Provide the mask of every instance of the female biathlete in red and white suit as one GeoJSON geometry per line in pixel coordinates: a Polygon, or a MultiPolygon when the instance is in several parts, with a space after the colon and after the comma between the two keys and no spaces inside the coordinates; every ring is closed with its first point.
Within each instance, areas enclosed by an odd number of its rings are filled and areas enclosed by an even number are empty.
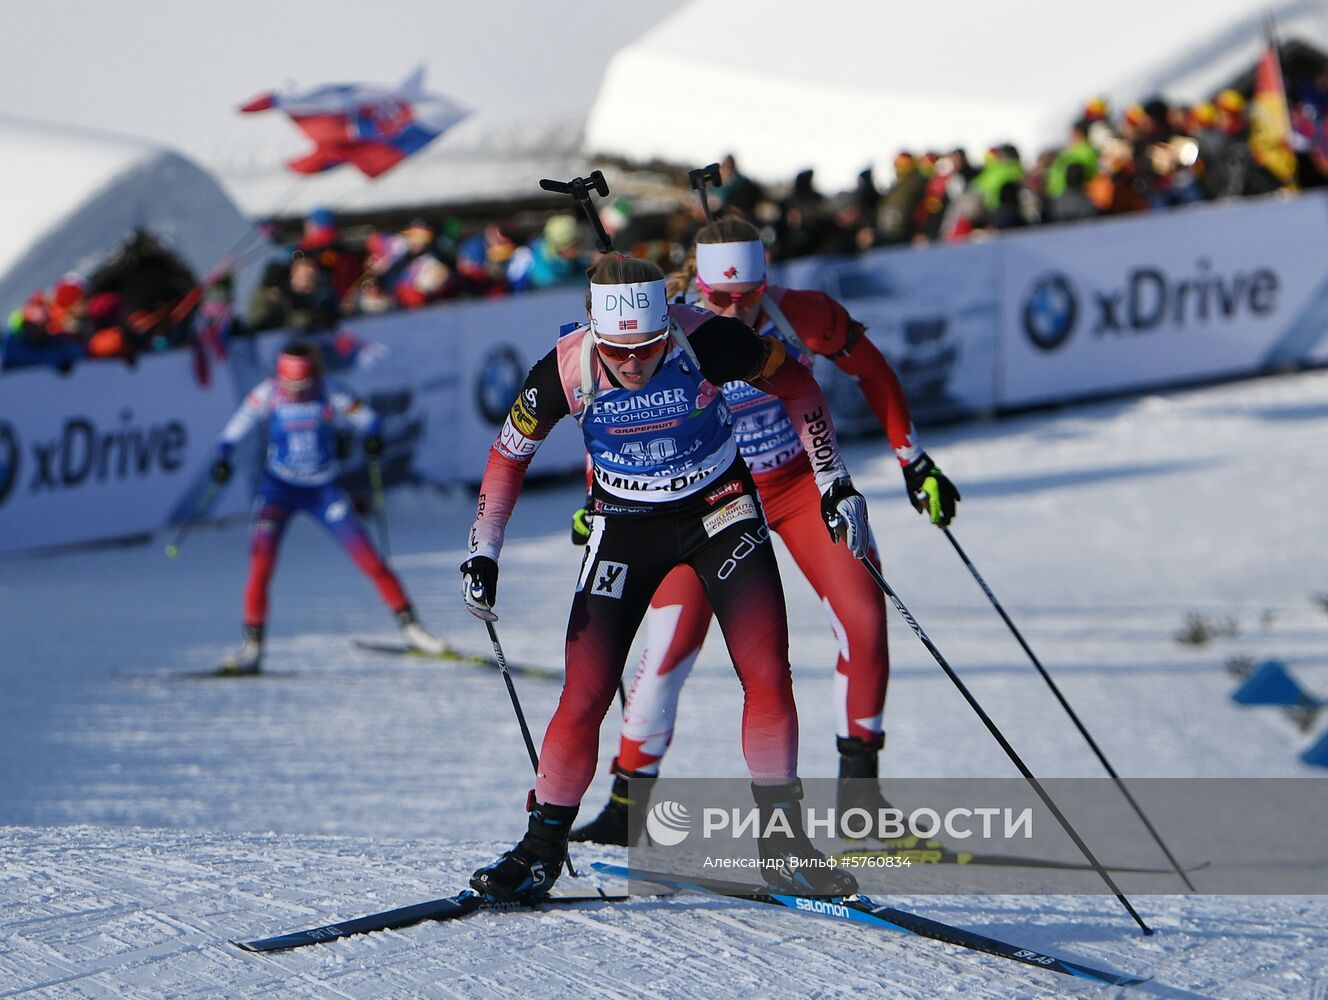
{"type": "MultiPolygon", "coordinates": [[[[873,780],[841,782],[839,808],[864,807],[873,812],[884,805],[876,781],[889,667],[884,596],[863,565],[844,546],[832,544],[822,524],[819,493],[793,428],[778,401],[748,383],[730,383],[722,389],[733,414],[735,439],[753,475],[768,523],[780,535],[822,603],[840,648],[834,676],[840,777],[873,780]]],[[[729,217],[710,223],[699,232],[694,267],[700,305],[715,314],[739,318],[810,367],[813,354],[827,357],[855,379],[878,418],[901,465],[910,498],[938,524],[949,524],[959,493],[919,447],[902,389],[893,368],[840,303],[822,292],[767,286],[764,248],[754,226],[729,217]]],[[[649,793],[650,781],[628,782],[627,778],[655,778],[672,737],[679,695],[707,634],[712,611],[701,584],[688,566],[672,570],[652,599],[644,623],[646,649],[626,703],[611,799],[598,817],[573,833],[573,840],[628,844],[628,806],[649,793]]],[[[675,293],[686,289],[692,277],[686,271],[675,277],[675,293]]],[[[874,545],[870,557],[880,566],[874,545]]]]}
{"type": "Polygon", "coordinates": [[[544,736],[527,833],[517,846],[475,873],[470,885],[490,899],[533,898],[548,892],[563,862],[572,822],[597,767],[599,727],[613,700],[635,633],[659,584],[676,566],[685,565],[702,583],[725,635],[743,690],[742,743],[761,820],[760,856],[768,883],[832,896],[856,890],[851,874],[826,864],[803,830],[797,774],[797,721],[787,649],[787,619],[778,570],[749,471],[736,451],[727,404],[716,387],[733,380],[750,381],[779,398],[793,420],[800,449],[808,454],[825,523],[858,555],[867,550],[866,507],[843,468],[821,391],[805,368],[788,357],[781,342],[759,337],[746,324],[685,305],[668,305],[665,277],[652,263],[610,254],[591,275],[590,325],[570,332],[531,371],[517,396],[485,469],[463,577],[463,598],[474,615],[491,621],[502,539],[528,465],[542,440],[563,416],[576,416],[593,462],[595,519],[571,606],[566,641],[566,682],[544,736]]]}

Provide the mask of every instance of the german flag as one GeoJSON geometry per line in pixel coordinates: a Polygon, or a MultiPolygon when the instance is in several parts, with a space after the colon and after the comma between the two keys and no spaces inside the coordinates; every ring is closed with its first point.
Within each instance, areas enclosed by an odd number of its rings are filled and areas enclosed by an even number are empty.
{"type": "Polygon", "coordinates": [[[1255,160],[1284,184],[1290,184],[1294,181],[1297,163],[1291,144],[1291,124],[1277,46],[1271,17],[1266,23],[1268,45],[1256,68],[1254,88],[1250,114],[1250,133],[1249,144],[1255,160]]]}

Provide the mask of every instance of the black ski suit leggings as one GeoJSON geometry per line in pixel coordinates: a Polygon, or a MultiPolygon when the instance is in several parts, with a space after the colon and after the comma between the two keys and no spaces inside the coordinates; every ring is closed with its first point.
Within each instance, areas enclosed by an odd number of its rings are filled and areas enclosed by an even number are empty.
{"type": "Polygon", "coordinates": [[[600,726],[614,699],[634,637],[652,597],[667,573],[680,563],[691,566],[702,583],[722,631],[743,690],[742,747],[753,780],[772,783],[792,780],[797,774],[798,727],[789,662],[787,617],[782,587],[768,529],[748,471],[740,458],[714,486],[679,501],[639,507],[610,498],[600,497],[570,613],[566,643],[566,678],[559,704],[546,730],[539,761],[535,798],[544,804],[577,805],[593,780],[597,762],[600,726]]]}

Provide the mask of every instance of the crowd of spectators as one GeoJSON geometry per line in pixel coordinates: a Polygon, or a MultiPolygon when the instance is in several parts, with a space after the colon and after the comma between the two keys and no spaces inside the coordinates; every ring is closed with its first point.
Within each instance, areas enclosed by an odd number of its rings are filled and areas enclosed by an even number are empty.
{"type": "MultiPolygon", "coordinates": [[[[761,227],[774,260],[817,254],[850,254],[876,247],[975,240],[1015,228],[1163,209],[1201,201],[1328,185],[1328,72],[1289,88],[1294,154],[1274,162],[1251,147],[1248,101],[1238,90],[1222,90],[1212,101],[1186,107],[1155,99],[1114,111],[1101,98],[1088,101],[1062,145],[1026,160],[1012,144],[994,146],[975,164],[962,148],[944,152],[900,151],[889,182],[881,188],[869,167],[860,173],[853,189],[829,197],[817,190],[812,169],[800,172],[786,188],[767,188],[743,174],[731,154],[721,162],[721,185],[710,197],[718,212],[743,216],[761,227]]],[[[152,308],[133,308],[121,292],[91,289],[87,280],[73,273],[34,295],[9,317],[0,368],[47,362],[66,370],[80,358],[116,358],[132,363],[140,353],[191,344],[205,379],[207,357],[224,357],[229,337],[279,328],[299,334],[336,330],[346,317],[417,308],[450,299],[498,297],[579,282],[595,256],[585,225],[572,214],[553,214],[520,229],[511,219],[474,225],[468,233],[457,220],[413,220],[404,229],[343,232],[331,209],[310,212],[297,238],[266,247],[272,258],[246,304],[235,303],[229,277],[209,280],[152,308]]],[[[600,213],[617,247],[675,270],[704,218],[680,171],[675,210],[637,219],[626,201],[611,202],[600,213]]]]}
{"type": "Polygon", "coordinates": [[[720,205],[765,227],[775,259],[830,253],[850,253],[880,246],[973,240],[1014,228],[1163,209],[1202,201],[1328,186],[1328,142],[1322,125],[1328,105],[1328,74],[1293,87],[1291,149],[1284,158],[1264,157],[1250,143],[1250,117],[1246,98],[1238,90],[1222,90],[1211,102],[1176,107],[1159,98],[1112,113],[1103,99],[1090,100],[1070,127],[1063,146],[1043,151],[1029,162],[1009,143],[988,149],[979,163],[972,163],[963,149],[940,152],[901,151],[894,159],[892,181],[881,189],[868,168],[859,175],[855,189],[829,198],[816,190],[812,170],[798,174],[786,196],[771,195],[740,173],[731,156],[722,165],[725,182],[720,191],[720,205]]]}
{"type": "Polygon", "coordinates": [[[511,222],[492,222],[476,233],[463,236],[458,222],[449,219],[439,230],[423,219],[415,219],[399,232],[375,231],[358,241],[344,238],[330,209],[317,209],[304,222],[303,234],[286,253],[269,263],[249,302],[245,322],[254,332],[279,327],[299,332],[333,329],[342,317],[416,308],[455,298],[492,298],[574,282],[583,278],[591,259],[581,226],[572,214],[551,215],[529,239],[519,241],[511,222]]]}
{"type": "MultiPolygon", "coordinates": [[[[181,269],[163,269],[139,258],[100,277],[95,286],[86,276],[73,272],[65,274],[49,288],[36,290],[7,317],[0,346],[0,368],[9,369],[45,363],[67,373],[80,360],[117,360],[133,366],[141,354],[171,349],[195,342],[206,325],[206,311],[199,305],[212,296],[207,289],[194,286],[193,278],[181,269]]],[[[131,248],[151,239],[137,233],[131,248]]]]}

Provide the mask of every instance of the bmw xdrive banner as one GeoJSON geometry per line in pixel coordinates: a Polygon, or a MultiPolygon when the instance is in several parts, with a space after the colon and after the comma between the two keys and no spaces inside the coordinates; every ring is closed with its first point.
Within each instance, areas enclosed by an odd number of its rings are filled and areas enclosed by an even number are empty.
{"type": "Polygon", "coordinates": [[[1200,207],[1043,230],[1001,238],[1002,332],[999,403],[1003,407],[1015,407],[1096,394],[1258,372],[1313,360],[1325,354],[1324,334],[1328,324],[1328,198],[1311,193],[1297,198],[1200,207]]]}
{"type": "Polygon", "coordinates": [[[142,358],[133,370],[118,362],[90,361],[79,365],[66,377],[46,368],[5,372],[0,400],[0,551],[16,551],[149,533],[167,524],[210,465],[212,442],[235,406],[234,391],[225,377],[204,388],[195,381],[188,351],[142,358]]]}

